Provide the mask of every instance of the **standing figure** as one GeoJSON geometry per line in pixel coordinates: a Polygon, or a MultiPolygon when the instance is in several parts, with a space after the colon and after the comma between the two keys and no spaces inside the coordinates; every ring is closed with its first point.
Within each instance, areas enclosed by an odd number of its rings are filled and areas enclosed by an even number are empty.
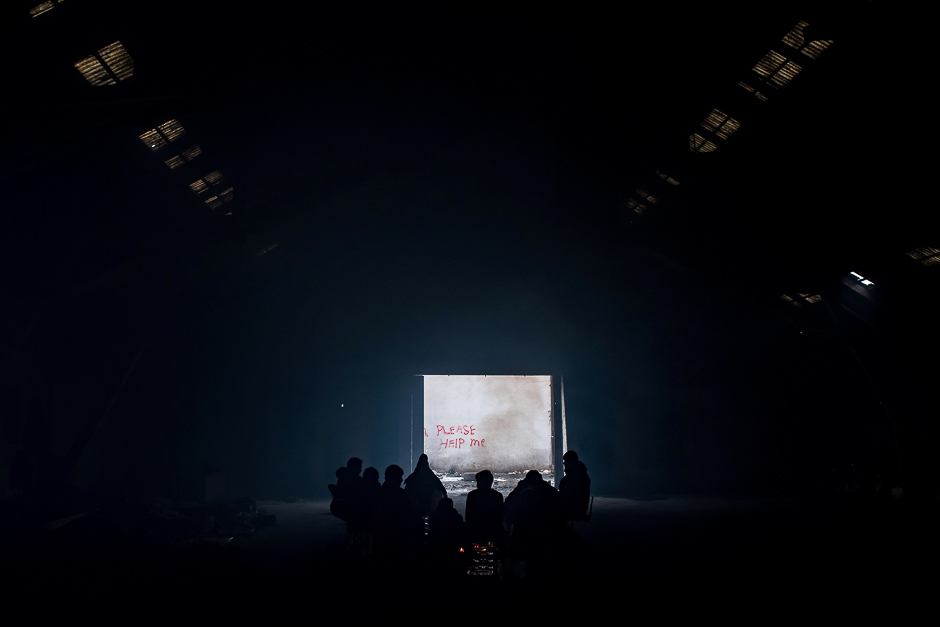
{"type": "Polygon", "coordinates": [[[563,460],[564,464],[564,476],[559,483],[559,489],[565,520],[585,520],[590,498],[590,479],[588,475],[586,466],[579,460],[578,455],[575,451],[569,451],[564,454],[563,460]]]}
{"type": "Polygon", "coordinates": [[[502,547],[504,538],[503,517],[504,502],[502,494],[492,488],[494,480],[493,474],[488,470],[483,470],[475,475],[477,489],[472,491],[467,495],[466,508],[466,521],[470,541],[493,542],[496,547],[502,547]]]}
{"type": "Polygon", "coordinates": [[[423,517],[428,516],[435,510],[441,499],[446,498],[446,490],[440,480],[430,468],[427,454],[421,454],[414,470],[405,481],[405,491],[413,508],[418,515],[423,517]]]}

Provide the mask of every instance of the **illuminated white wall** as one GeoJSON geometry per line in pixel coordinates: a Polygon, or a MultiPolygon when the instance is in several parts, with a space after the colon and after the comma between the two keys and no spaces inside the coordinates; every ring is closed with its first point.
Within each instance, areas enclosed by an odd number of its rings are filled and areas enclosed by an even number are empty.
{"type": "Polygon", "coordinates": [[[551,376],[424,375],[424,449],[434,470],[441,472],[475,472],[485,469],[498,472],[551,469],[552,397],[551,376]]]}

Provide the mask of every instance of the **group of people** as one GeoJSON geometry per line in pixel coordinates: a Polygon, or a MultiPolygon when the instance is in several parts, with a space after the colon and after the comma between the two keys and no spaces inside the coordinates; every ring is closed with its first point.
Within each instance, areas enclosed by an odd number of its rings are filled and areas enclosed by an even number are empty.
{"type": "Polygon", "coordinates": [[[427,455],[422,454],[413,472],[405,479],[402,467],[392,464],[385,469],[385,482],[380,485],[378,470],[372,467],[362,470],[362,459],[352,458],[336,472],[337,482],[328,486],[332,494],[331,512],[346,522],[353,545],[361,555],[392,563],[413,562],[417,557],[424,558],[434,572],[457,575],[466,572],[475,545],[492,546],[499,555],[522,563],[551,561],[574,536],[571,521],[585,520],[590,496],[590,480],[585,466],[573,450],[564,455],[565,473],[557,489],[546,482],[539,471],[530,470],[505,499],[493,486],[494,476],[488,469],[475,474],[477,488],[467,495],[465,519],[455,508],[442,482],[430,468],[427,455]]]}

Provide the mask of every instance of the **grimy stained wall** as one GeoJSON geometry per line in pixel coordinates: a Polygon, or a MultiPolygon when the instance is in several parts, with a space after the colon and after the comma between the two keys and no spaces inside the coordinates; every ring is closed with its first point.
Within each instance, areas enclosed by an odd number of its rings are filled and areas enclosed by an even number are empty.
{"type": "Polygon", "coordinates": [[[504,472],[551,469],[552,453],[552,395],[551,376],[424,375],[424,447],[432,469],[439,472],[466,473],[488,469],[493,472],[504,472]]]}

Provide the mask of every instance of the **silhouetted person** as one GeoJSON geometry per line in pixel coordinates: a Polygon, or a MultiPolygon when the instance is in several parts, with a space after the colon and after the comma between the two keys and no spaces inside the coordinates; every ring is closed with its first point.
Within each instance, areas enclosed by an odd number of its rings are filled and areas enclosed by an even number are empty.
{"type": "Polygon", "coordinates": [[[361,481],[362,464],[362,460],[355,457],[353,457],[348,460],[346,467],[347,471],[346,478],[351,483],[361,481]]]}
{"type": "Polygon", "coordinates": [[[337,484],[329,484],[328,488],[332,496],[330,507],[331,513],[345,522],[348,518],[351,512],[352,504],[351,500],[346,492],[345,487],[349,484],[346,480],[347,468],[344,466],[337,469],[335,473],[337,480],[337,484]]]}
{"type": "Polygon", "coordinates": [[[375,553],[379,559],[392,563],[404,561],[408,554],[417,544],[420,536],[423,532],[419,519],[413,510],[402,486],[404,471],[398,465],[389,465],[385,471],[385,482],[381,485],[376,498],[374,512],[374,539],[375,553]]]}
{"type": "Polygon", "coordinates": [[[381,486],[379,482],[379,473],[377,469],[373,467],[369,467],[364,470],[362,474],[362,480],[359,491],[358,519],[355,524],[358,529],[369,532],[373,531],[374,511],[375,501],[381,486]]]}
{"type": "Polygon", "coordinates": [[[466,508],[466,521],[469,540],[477,542],[491,541],[497,546],[502,546],[504,538],[503,517],[504,504],[502,494],[492,488],[494,480],[493,474],[488,470],[483,470],[475,475],[477,489],[472,491],[467,495],[466,508]]]}
{"type": "Polygon", "coordinates": [[[451,576],[464,574],[466,570],[466,554],[460,551],[467,544],[466,539],[464,521],[454,507],[452,499],[442,497],[436,509],[429,517],[428,551],[431,561],[432,570],[440,575],[451,576]]]}
{"type": "Polygon", "coordinates": [[[436,509],[440,499],[446,498],[446,490],[440,480],[430,468],[427,454],[421,454],[414,470],[405,481],[405,491],[414,510],[420,516],[427,516],[436,509]]]}
{"type": "Polygon", "coordinates": [[[590,499],[590,479],[588,475],[586,466],[580,461],[576,452],[569,451],[564,454],[563,460],[564,464],[564,475],[559,484],[559,492],[565,520],[581,520],[585,518],[590,499]]]}
{"type": "Polygon", "coordinates": [[[361,488],[364,499],[367,503],[371,503],[377,494],[381,486],[379,479],[379,471],[373,467],[367,467],[362,474],[362,479],[363,479],[361,488]]]}
{"type": "Polygon", "coordinates": [[[558,491],[543,480],[541,474],[535,470],[531,470],[506,499],[504,510],[504,523],[510,531],[510,552],[515,559],[542,565],[553,558],[556,546],[560,541],[563,518],[558,491]]]}
{"type": "Polygon", "coordinates": [[[336,470],[337,484],[328,486],[334,498],[331,504],[331,512],[346,522],[349,531],[355,533],[360,530],[363,518],[364,502],[364,483],[363,478],[360,474],[362,467],[362,460],[355,457],[349,459],[346,466],[336,470]]]}

